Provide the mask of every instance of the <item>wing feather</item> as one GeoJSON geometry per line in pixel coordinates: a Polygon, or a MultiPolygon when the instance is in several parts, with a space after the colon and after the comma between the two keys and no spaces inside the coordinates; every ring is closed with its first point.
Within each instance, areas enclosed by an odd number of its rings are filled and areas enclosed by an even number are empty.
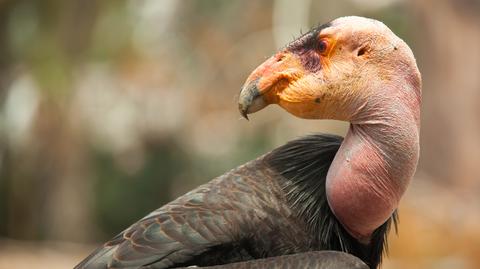
{"type": "Polygon", "coordinates": [[[75,268],[77,269],[84,268],[139,268],[147,265],[151,268],[166,268],[176,265],[183,264],[213,247],[240,241],[244,238],[250,236],[256,223],[268,215],[267,211],[269,201],[260,201],[268,196],[269,189],[258,190],[260,184],[251,181],[269,177],[262,173],[262,162],[257,160],[236,169],[190,192],[165,206],[154,211],[99,248],[75,268]],[[255,195],[262,192],[262,196],[255,195]]]}

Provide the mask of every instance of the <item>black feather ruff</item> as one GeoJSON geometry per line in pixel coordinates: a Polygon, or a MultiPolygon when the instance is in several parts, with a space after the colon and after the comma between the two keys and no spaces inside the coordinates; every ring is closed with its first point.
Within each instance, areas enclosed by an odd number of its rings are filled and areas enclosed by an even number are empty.
{"type": "Polygon", "coordinates": [[[360,258],[373,269],[378,267],[382,260],[382,256],[387,250],[387,238],[392,222],[396,230],[398,219],[397,212],[373,233],[370,244],[366,245],[359,242],[348,233],[336,218],[328,205],[325,187],[327,172],[344,138],[333,135],[319,134],[304,137],[290,142],[283,146],[276,149],[265,157],[265,163],[282,176],[280,182],[285,192],[288,202],[294,211],[298,213],[298,217],[305,221],[310,233],[316,236],[312,248],[316,250],[335,250],[347,252],[360,258]]]}

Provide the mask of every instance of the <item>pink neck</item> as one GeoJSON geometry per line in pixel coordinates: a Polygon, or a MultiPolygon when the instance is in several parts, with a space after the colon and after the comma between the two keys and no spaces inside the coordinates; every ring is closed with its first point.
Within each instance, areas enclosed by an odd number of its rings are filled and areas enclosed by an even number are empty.
{"type": "Polygon", "coordinates": [[[362,106],[362,110],[351,120],[351,125],[345,139],[336,155],[327,175],[327,197],[330,206],[335,215],[351,235],[364,243],[368,243],[372,232],[386,221],[397,207],[400,199],[407,187],[415,171],[419,155],[419,125],[420,103],[419,92],[393,88],[388,94],[388,98],[382,96],[371,105],[362,106]]]}

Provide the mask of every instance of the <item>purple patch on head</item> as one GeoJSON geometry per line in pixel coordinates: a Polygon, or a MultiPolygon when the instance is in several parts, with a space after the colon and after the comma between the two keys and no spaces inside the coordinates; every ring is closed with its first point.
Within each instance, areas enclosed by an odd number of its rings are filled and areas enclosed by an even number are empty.
{"type": "Polygon", "coordinates": [[[321,70],[322,65],[321,67],[320,55],[315,51],[306,51],[306,52],[300,55],[301,61],[306,70],[308,70],[311,72],[316,72],[320,70],[321,70]]]}
{"type": "Polygon", "coordinates": [[[299,56],[304,67],[311,72],[316,72],[322,69],[321,68],[320,53],[324,44],[319,40],[319,35],[322,29],[326,28],[330,26],[330,24],[324,24],[313,29],[303,35],[288,45],[286,49],[291,52],[299,56]]]}

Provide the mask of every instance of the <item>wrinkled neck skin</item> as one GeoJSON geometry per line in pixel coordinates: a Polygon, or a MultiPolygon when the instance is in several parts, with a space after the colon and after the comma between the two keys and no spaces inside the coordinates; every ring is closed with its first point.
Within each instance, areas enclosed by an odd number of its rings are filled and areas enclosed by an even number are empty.
{"type": "Polygon", "coordinates": [[[384,223],[392,215],[415,172],[419,155],[420,89],[392,85],[385,91],[385,95],[360,106],[358,110],[350,120],[350,128],[341,146],[334,159],[327,175],[327,199],[332,210],[335,215],[350,234],[364,244],[368,244],[373,231],[384,223]]]}

